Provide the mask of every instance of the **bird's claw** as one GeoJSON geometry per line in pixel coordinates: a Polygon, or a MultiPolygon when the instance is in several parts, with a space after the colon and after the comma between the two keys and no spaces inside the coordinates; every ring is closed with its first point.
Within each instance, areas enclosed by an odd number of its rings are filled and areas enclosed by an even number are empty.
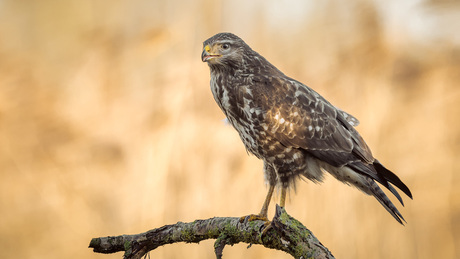
{"type": "Polygon", "coordinates": [[[242,223],[247,223],[252,221],[259,220],[265,221],[263,225],[262,224],[259,237],[262,240],[269,230],[273,228],[272,226],[272,222],[265,216],[257,214],[251,214],[249,215],[240,217],[239,222],[242,223]]]}
{"type": "Polygon", "coordinates": [[[264,227],[262,231],[261,232],[260,237],[261,239],[265,236],[269,229],[270,230],[272,227],[272,222],[270,221],[268,221],[264,223],[264,227]]]}

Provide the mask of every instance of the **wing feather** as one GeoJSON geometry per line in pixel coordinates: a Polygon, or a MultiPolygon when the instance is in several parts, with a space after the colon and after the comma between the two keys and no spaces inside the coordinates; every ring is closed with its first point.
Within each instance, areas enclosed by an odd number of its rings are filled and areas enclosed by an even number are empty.
{"type": "Polygon", "coordinates": [[[361,160],[371,164],[374,160],[370,150],[367,145],[359,134],[348,121],[358,122],[354,117],[335,107],[313,90],[307,87],[299,82],[289,78],[278,78],[269,80],[272,86],[270,90],[275,92],[266,95],[272,97],[269,107],[266,107],[266,118],[274,138],[281,142],[285,147],[301,148],[309,152],[321,160],[326,162],[334,166],[342,166],[361,160]]]}

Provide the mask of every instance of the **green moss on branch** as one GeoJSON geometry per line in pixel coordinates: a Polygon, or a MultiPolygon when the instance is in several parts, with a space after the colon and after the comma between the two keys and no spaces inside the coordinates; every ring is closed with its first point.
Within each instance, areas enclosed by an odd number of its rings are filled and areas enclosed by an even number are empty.
{"type": "Polygon", "coordinates": [[[266,221],[259,220],[240,222],[240,218],[234,217],[217,217],[204,220],[198,220],[188,223],[179,222],[175,224],[168,225],[139,234],[135,235],[124,235],[113,237],[105,237],[93,238],[90,243],[89,247],[94,249],[94,252],[101,253],[112,253],[125,251],[124,258],[140,258],[144,255],[160,246],[179,242],[194,243],[198,243],[203,240],[210,239],[216,239],[214,246],[215,253],[217,258],[221,258],[225,245],[232,245],[242,242],[244,243],[262,245],[268,248],[284,251],[290,254],[295,258],[334,258],[328,249],[322,245],[310,231],[298,221],[287,214],[283,208],[277,206],[275,216],[268,230],[263,231],[266,227],[266,221]]]}

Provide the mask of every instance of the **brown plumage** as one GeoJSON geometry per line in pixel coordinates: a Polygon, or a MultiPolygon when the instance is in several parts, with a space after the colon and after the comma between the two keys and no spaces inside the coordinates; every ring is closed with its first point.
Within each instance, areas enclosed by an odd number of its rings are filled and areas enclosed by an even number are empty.
{"type": "Polygon", "coordinates": [[[218,33],[203,43],[202,61],[208,63],[211,73],[211,89],[215,99],[230,123],[237,131],[247,150],[263,161],[265,177],[270,187],[260,215],[266,217],[269,203],[275,186],[281,187],[281,198],[280,205],[284,207],[286,191],[300,177],[305,177],[314,182],[322,182],[324,172],[328,172],[340,181],[356,187],[366,193],[375,197],[396,220],[402,224],[403,217],[376,182],[390,190],[403,205],[401,197],[392,185],[396,186],[412,199],[412,194],[407,186],[393,173],[385,168],[379,161],[374,158],[368,146],[354,127],[358,125],[358,120],[351,115],[335,107],[315,91],[303,84],[285,75],[263,57],[249,47],[242,39],[231,33],[218,33]]]}

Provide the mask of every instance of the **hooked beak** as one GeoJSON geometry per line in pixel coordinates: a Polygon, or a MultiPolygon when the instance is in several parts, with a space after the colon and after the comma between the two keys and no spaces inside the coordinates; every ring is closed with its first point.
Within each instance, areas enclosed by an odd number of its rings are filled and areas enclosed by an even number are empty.
{"type": "Polygon", "coordinates": [[[215,58],[221,57],[221,55],[217,55],[213,53],[211,47],[208,45],[206,45],[203,50],[201,57],[202,61],[205,62],[206,62],[215,58]]]}

